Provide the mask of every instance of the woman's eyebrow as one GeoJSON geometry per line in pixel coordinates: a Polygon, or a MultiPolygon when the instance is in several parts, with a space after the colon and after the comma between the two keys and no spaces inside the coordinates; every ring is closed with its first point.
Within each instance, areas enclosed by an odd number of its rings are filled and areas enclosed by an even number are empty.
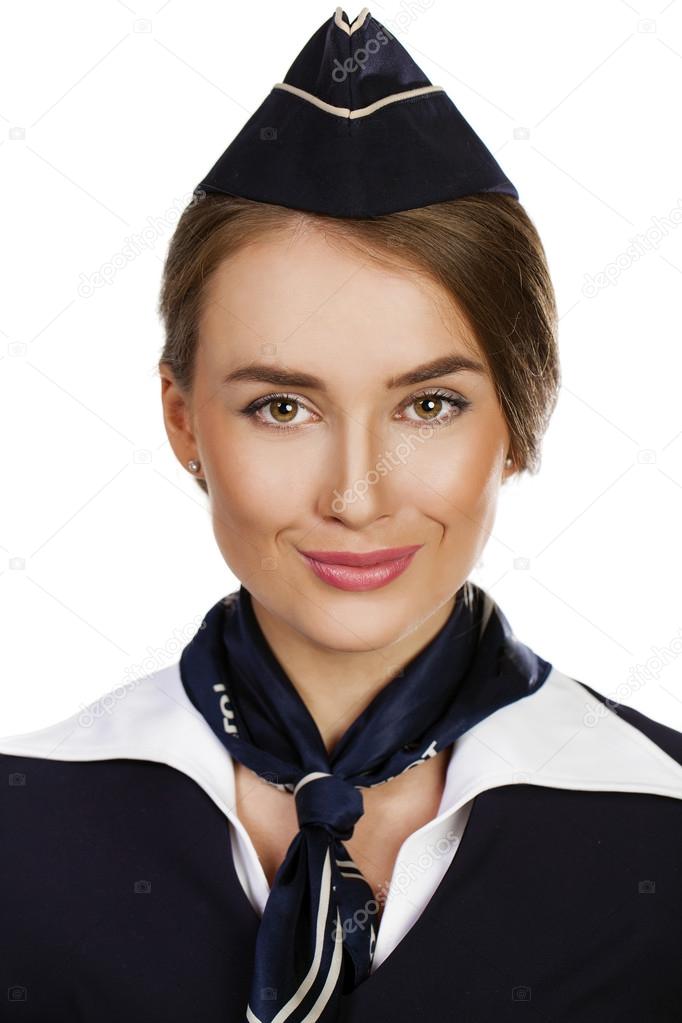
{"type": "MultiPolygon", "coordinates": [[[[239,381],[259,381],[283,387],[311,388],[324,392],[328,389],[322,379],[303,371],[294,369],[278,369],[270,364],[252,363],[234,370],[223,378],[223,383],[231,383],[239,381]]],[[[486,374],[486,369],[482,362],[467,356],[454,354],[438,358],[415,368],[405,373],[389,378],[386,383],[387,390],[419,383],[438,377],[466,370],[486,374]]]]}
{"type": "Polygon", "coordinates": [[[395,388],[427,381],[433,378],[467,370],[483,374],[487,372],[485,365],[472,357],[457,354],[453,354],[435,359],[403,374],[390,378],[387,382],[387,388],[395,388]]]}

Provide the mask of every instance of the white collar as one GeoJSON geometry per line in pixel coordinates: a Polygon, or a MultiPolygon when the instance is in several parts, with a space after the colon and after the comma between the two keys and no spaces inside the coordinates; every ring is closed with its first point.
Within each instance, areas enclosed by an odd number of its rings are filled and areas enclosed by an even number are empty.
{"type": "MultiPolygon", "coordinates": [[[[451,811],[484,790],[508,784],[527,783],[566,789],[642,792],[682,798],[682,766],[640,731],[604,705],[602,713],[595,715],[589,693],[575,680],[553,667],[544,683],[534,692],[498,709],[462,735],[454,742],[438,816],[451,811]]],[[[231,758],[211,727],[191,702],[182,683],[178,662],[104,694],[83,710],[59,722],[31,732],[0,737],[0,753],[73,761],[131,758],[166,763],[193,778],[228,816],[234,816],[235,792],[231,758]]]]}
{"type": "MultiPolygon", "coordinates": [[[[643,792],[682,799],[682,767],[641,732],[603,704],[595,715],[591,695],[576,681],[553,667],[543,685],[531,694],[500,708],[454,741],[438,815],[406,838],[399,851],[379,929],[372,968],[376,969],[423,910],[454,854],[437,852],[458,842],[467,824],[472,799],[481,792],[503,785],[524,783],[564,789],[643,792]]],[[[0,738],[0,753],[73,761],[129,758],[165,763],[189,776],[205,791],[233,825],[241,852],[234,860],[242,886],[248,890],[252,902],[262,910],[269,893],[269,885],[249,835],[236,813],[234,767],[230,754],[186,694],[177,663],[107,693],[71,717],[33,732],[0,738]],[[243,856],[254,866],[247,877],[239,866],[243,856]]]]}

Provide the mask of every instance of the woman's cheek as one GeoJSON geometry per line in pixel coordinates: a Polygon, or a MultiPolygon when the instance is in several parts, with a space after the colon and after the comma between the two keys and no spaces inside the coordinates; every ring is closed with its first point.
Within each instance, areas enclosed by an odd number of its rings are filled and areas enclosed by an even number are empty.
{"type": "Polygon", "coordinates": [[[227,442],[210,451],[206,472],[214,515],[244,535],[271,535],[297,519],[305,505],[307,480],[306,473],[302,472],[300,457],[295,458],[282,449],[287,446],[227,442]]]}
{"type": "Polygon", "coordinates": [[[462,430],[456,435],[429,438],[412,452],[407,464],[408,472],[404,474],[404,487],[414,494],[415,484],[421,484],[423,499],[433,506],[440,508],[440,516],[446,519],[456,517],[459,509],[463,514],[470,514],[489,502],[491,485],[494,477],[493,467],[494,459],[491,447],[474,431],[469,434],[462,430]]]}

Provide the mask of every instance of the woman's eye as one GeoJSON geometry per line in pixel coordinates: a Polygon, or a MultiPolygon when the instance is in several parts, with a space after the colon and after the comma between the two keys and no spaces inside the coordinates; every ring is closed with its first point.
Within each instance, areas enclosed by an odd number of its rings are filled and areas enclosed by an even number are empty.
{"type": "Polygon", "coordinates": [[[414,407],[416,414],[414,418],[407,416],[408,422],[425,423],[436,423],[440,425],[445,424],[462,414],[471,403],[460,395],[437,391],[430,391],[411,397],[402,407],[406,409],[414,407]]]}
{"type": "MultiPolygon", "coordinates": [[[[315,416],[302,400],[291,395],[278,393],[266,395],[254,401],[242,411],[245,416],[254,418],[267,427],[277,429],[292,429],[313,421],[315,416]],[[300,411],[308,411],[313,418],[301,418],[300,411]]],[[[425,392],[407,399],[400,408],[404,410],[413,407],[417,415],[404,417],[408,422],[417,424],[432,423],[443,425],[462,414],[471,403],[460,395],[437,390],[425,392]]]]}
{"type": "Polygon", "coordinates": [[[245,415],[255,418],[268,427],[286,429],[299,426],[311,420],[303,420],[296,414],[302,409],[307,409],[301,400],[287,394],[271,394],[258,399],[252,403],[243,411],[245,415]]]}

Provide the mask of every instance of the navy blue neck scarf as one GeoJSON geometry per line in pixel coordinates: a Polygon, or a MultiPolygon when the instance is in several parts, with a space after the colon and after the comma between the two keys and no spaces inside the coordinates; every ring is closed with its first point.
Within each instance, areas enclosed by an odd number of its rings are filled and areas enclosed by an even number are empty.
{"type": "Polygon", "coordinates": [[[251,1023],[331,1023],[337,1018],[339,998],[369,976],[376,937],[379,910],[372,891],[343,844],[364,812],[361,788],[382,784],[444,750],[472,726],[496,710],[539,689],[553,666],[515,638],[505,617],[487,593],[468,579],[457,593],[453,610],[439,632],[378,694],[348,728],[330,754],[310,713],[264,637],[245,586],[214,604],[180,658],[180,674],[187,694],[232,756],[273,785],[293,793],[300,828],[276,874],[257,935],[255,963],[246,1018],[251,1023]]]}

